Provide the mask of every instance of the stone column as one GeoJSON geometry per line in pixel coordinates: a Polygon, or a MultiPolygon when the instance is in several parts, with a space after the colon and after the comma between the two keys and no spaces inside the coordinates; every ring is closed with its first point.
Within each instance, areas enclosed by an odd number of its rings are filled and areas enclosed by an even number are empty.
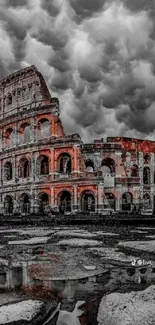
{"type": "Polygon", "coordinates": [[[102,210],[103,208],[103,199],[104,187],[104,183],[99,183],[98,186],[98,194],[97,199],[98,203],[97,208],[98,212],[102,210]]]}
{"type": "Polygon", "coordinates": [[[35,142],[35,121],[34,116],[31,120],[30,131],[31,132],[30,136],[31,142],[35,142]]]}
{"type": "Polygon", "coordinates": [[[53,177],[54,179],[55,165],[54,152],[54,148],[52,148],[50,149],[51,153],[51,163],[50,170],[50,174],[54,176],[53,177]]]}
{"type": "Polygon", "coordinates": [[[54,186],[51,186],[51,205],[54,205],[54,186]]]}
{"type": "Polygon", "coordinates": [[[72,209],[74,212],[77,212],[79,207],[78,207],[77,192],[77,185],[75,185],[73,186],[74,190],[74,196],[73,200],[72,209]]]}
{"type": "Polygon", "coordinates": [[[116,199],[116,211],[119,211],[120,209],[120,202],[121,204],[120,199],[119,197],[117,198],[116,199]]]}

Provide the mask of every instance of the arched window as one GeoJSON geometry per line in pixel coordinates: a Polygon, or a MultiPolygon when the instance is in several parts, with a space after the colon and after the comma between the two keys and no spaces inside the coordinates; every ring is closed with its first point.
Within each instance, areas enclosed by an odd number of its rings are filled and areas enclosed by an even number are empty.
{"type": "Polygon", "coordinates": [[[13,201],[11,196],[9,195],[7,195],[4,200],[4,214],[12,214],[13,212],[13,201]]]}
{"type": "Polygon", "coordinates": [[[50,136],[50,123],[48,119],[41,119],[38,123],[40,134],[40,138],[45,138],[50,136]]]}
{"type": "Polygon", "coordinates": [[[7,105],[11,105],[12,103],[12,96],[9,92],[7,99],[7,105]]]}
{"type": "Polygon", "coordinates": [[[144,157],[144,164],[148,164],[150,161],[150,155],[149,154],[145,154],[144,157]]]}
{"type": "Polygon", "coordinates": [[[133,197],[131,193],[129,192],[125,192],[122,196],[122,210],[131,210],[131,206],[133,201],[133,197]]]}
{"type": "Polygon", "coordinates": [[[21,145],[23,143],[29,143],[31,140],[31,129],[29,124],[28,123],[24,123],[24,125],[23,123],[19,130],[20,141],[21,145]]]}
{"type": "Polygon", "coordinates": [[[103,174],[114,174],[115,172],[115,163],[113,159],[111,158],[106,158],[102,161],[101,165],[101,169],[103,174]]]}
{"type": "Polygon", "coordinates": [[[94,164],[92,160],[86,160],[86,162],[85,163],[87,172],[93,172],[94,170],[94,164]]]}
{"type": "Polygon", "coordinates": [[[46,155],[42,155],[38,157],[37,162],[36,169],[37,167],[36,174],[39,175],[45,175],[49,174],[49,159],[46,155]]]}
{"type": "Polygon", "coordinates": [[[9,147],[14,145],[16,141],[15,133],[12,128],[8,128],[5,133],[4,138],[5,138],[5,142],[6,146],[7,146],[9,147]]]}
{"type": "Polygon", "coordinates": [[[23,193],[20,198],[20,208],[22,213],[29,214],[30,212],[30,198],[28,194],[23,193]]]}
{"type": "Polygon", "coordinates": [[[143,201],[144,209],[149,209],[151,207],[151,203],[150,196],[148,193],[145,193],[143,196],[143,201]]]}
{"type": "Polygon", "coordinates": [[[146,185],[150,184],[150,168],[148,167],[144,167],[143,172],[143,183],[146,185]]]}
{"type": "Polygon", "coordinates": [[[81,196],[81,211],[84,212],[91,212],[95,211],[95,196],[93,192],[89,191],[84,191],[81,196]]]}
{"type": "Polygon", "coordinates": [[[59,210],[60,212],[71,211],[71,207],[72,199],[70,192],[66,191],[62,191],[59,195],[59,210]]]}
{"type": "Polygon", "coordinates": [[[134,164],[131,169],[131,177],[138,177],[139,176],[138,167],[136,164],[134,164]]]}
{"type": "Polygon", "coordinates": [[[6,162],[4,166],[4,180],[7,181],[12,179],[12,163],[10,162],[6,162]]]}
{"type": "Polygon", "coordinates": [[[40,193],[39,197],[40,201],[40,212],[43,213],[45,212],[45,208],[48,204],[49,206],[49,197],[47,193],[40,193]]]}
{"type": "Polygon", "coordinates": [[[111,209],[115,210],[116,206],[115,208],[116,202],[116,201],[115,197],[113,193],[105,193],[104,205],[105,204],[107,204],[107,208],[111,208],[111,209]]]}
{"type": "Polygon", "coordinates": [[[19,163],[19,177],[22,178],[28,178],[30,175],[30,164],[27,158],[22,158],[19,163]]]}
{"type": "Polygon", "coordinates": [[[67,174],[71,173],[72,168],[71,164],[72,166],[71,161],[71,156],[67,153],[63,153],[59,158],[59,172],[62,173],[69,173],[67,174]]]}

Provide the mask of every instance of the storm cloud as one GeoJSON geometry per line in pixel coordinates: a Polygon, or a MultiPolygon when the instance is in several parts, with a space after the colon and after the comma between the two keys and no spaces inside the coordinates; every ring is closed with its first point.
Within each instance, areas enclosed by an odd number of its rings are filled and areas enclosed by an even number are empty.
{"type": "Polygon", "coordinates": [[[2,0],[0,6],[0,74],[1,78],[17,70],[33,64],[41,71],[50,89],[51,94],[58,97],[60,101],[61,117],[65,130],[67,134],[78,132],[84,141],[90,142],[95,138],[100,138],[108,136],[123,136],[153,139],[155,126],[154,119],[155,113],[155,1],[121,0],[98,0],[94,1],[86,0],[2,0]]]}

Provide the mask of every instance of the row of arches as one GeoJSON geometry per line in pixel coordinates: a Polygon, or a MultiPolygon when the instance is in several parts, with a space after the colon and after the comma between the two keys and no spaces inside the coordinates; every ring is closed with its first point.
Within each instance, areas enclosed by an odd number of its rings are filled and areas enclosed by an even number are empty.
{"type": "MultiPolygon", "coordinates": [[[[115,165],[115,161],[111,158],[106,158],[102,160],[101,165],[101,170],[103,174],[115,174],[116,170],[115,165]]],[[[91,159],[87,159],[85,163],[87,172],[94,172],[95,168],[94,167],[94,163],[91,159]]],[[[139,170],[138,165],[134,164],[131,168],[131,177],[139,177],[139,170]]],[[[145,168],[147,168],[146,166],[145,168]]]]}
{"type": "MultiPolygon", "coordinates": [[[[18,143],[18,144],[27,143],[31,142],[31,139],[33,136],[32,126],[28,123],[26,123],[28,122],[24,123],[20,126],[19,130],[15,131],[12,127],[10,127],[6,130],[4,134],[5,144],[10,147],[18,143]]],[[[37,126],[36,124],[36,128],[37,132],[36,131],[37,138],[42,138],[49,137],[51,132],[50,131],[50,122],[48,119],[44,118],[43,117],[40,121],[39,119],[37,126]]]]}
{"type": "MultiPolygon", "coordinates": [[[[89,190],[87,191],[83,191],[80,198],[80,210],[83,212],[95,212],[96,201],[95,194],[89,190]]],[[[68,212],[72,211],[72,207],[73,199],[72,195],[69,191],[65,190],[60,192],[57,199],[58,203],[59,212],[62,213],[67,211],[68,212]]],[[[31,203],[31,197],[27,194],[22,194],[19,199],[18,202],[20,209],[20,213],[30,213],[31,203]]],[[[127,211],[131,209],[133,202],[133,195],[129,192],[125,192],[122,196],[122,210],[127,211]]],[[[50,199],[48,193],[40,193],[37,200],[39,207],[41,213],[44,213],[46,206],[50,204],[50,199]]],[[[107,206],[109,208],[116,210],[116,199],[113,193],[105,193],[104,202],[107,206]]],[[[9,214],[13,213],[14,204],[13,200],[11,196],[7,195],[4,200],[4,213],[9,214]]],[[[143,204],[144,208],[149,208],[151,204],[151,199],[149,194],[145,193],[143,197],[143,204]]],[[[154,197],[154,210],[155,208],[155,195],[154,197]]]]}
{"type": "MultiPolygon", "coordinates": [[[[42,155],[38,157],[36,164],[36,174],[39,175],[45,175],[49,174],[49,159],[46,155],[42,155]]],[[[26,178],[30,177],[31,171],[31,160],[30,162],[27,158],[23,158],[19,161],[18,168],[18,177],[21,178],[26,178]]],[[[13,166],[11,162],[6,162],[4,165],[4,179],[5,181],[12,180],[13,176],[13,166]]]]}

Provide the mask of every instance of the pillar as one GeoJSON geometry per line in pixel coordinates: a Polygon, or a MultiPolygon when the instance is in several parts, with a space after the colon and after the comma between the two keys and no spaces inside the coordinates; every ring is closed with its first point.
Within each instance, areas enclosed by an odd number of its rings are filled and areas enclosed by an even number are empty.
{"type": "Polygon", "coordinates": [[[98,186],[97,203],[98,202],[97,206],[97,210],[99,211],[103,210],[104,205],[103,204],[103,194],[104,188],[103,187],[103,183],[99,183],[98,186]]]}
{"type": "Polygon", "coordinates": [[[51,186],[51,205],[54,206],[54,186],[51,186]]]}
{"type": "Polygon", "coordinates": [[[75,185],[73,186],[74,190],[74,195],[73,199],[72,210],[73,212],[77,212],[78,210],[78,206],[77,191],[77,185],[75,185]]]}
{"type": "Polygon", "coordinates": [[[116,211],[119,211],[120,209],[120,202],[121,204],[120,199],[118,196],[116,199],[116,211]]]}
{"type": "Polygon", "coordinates": [[[51,153],[51,163],[50,170],[50,174],[54,174],[55,169],[55,165],[54,152],[54,148],[52,148],[50,149],[51,153]]]}

